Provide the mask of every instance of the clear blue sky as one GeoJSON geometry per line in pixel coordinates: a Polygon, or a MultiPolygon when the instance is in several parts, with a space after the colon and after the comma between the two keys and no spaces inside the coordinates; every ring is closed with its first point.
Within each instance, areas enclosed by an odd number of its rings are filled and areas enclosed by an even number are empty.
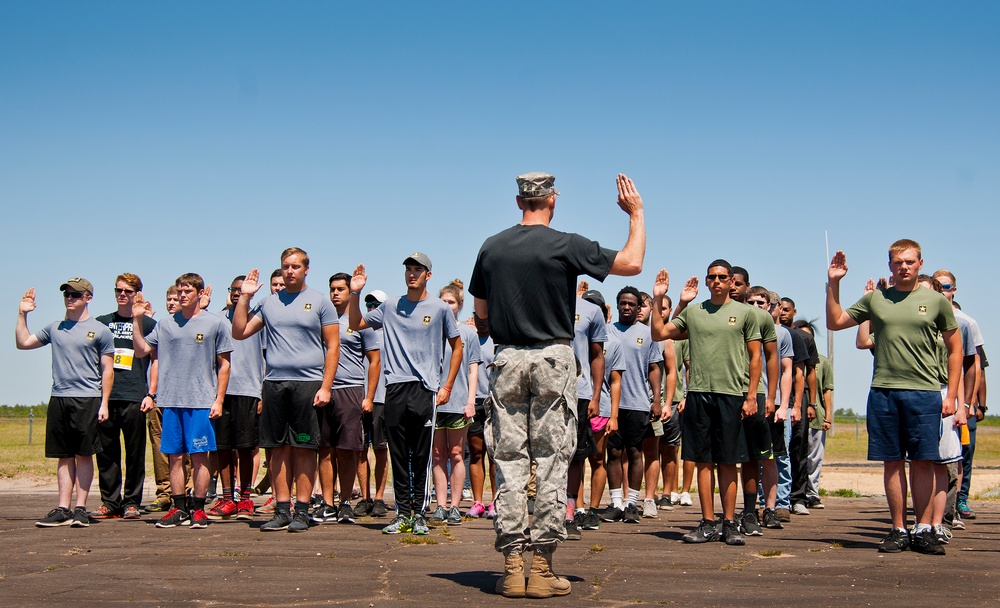
{"type": "MultiPolygon", "coordinates": [[[[621,171],[633,177],[646,202],[649,237],[645,270],[639,278],[611,278],[601,288],[609,299],[626,283],[648,290],[658,267],[670,269],[675,287],[719,256],[749,268],[752,281],[794,298],[803,317],[822,318],[825,272],[824,230],[849,258],[844,300],[854,301],[868,277],[886,274],[886,245],[903,236],[922,242],[928,270],[947,266],[959,277],[958,301],[979,320],[988,341],[1000,335],[1000,327],[988,312],[1000,295],[986,269],[1000,235],[997,209],[1000,190],[1000,38],[1000,5],[992,2],[432,3],[105,3],[7,2],[0,4],[0,247],[6,276],[0,294],[12,332],[20,294],[37,286],[39,307],[28,319],[33,331],[63,315],[59,283],[80,274],[97,285],[93,314],[112,311],[114,277],[123,270],[140,274],[160,312],[165,288],[181,272],[198,271],[219,289],[254,266],[270,272],[284,247],[301,246],[312,256],[311,284],[322,289],[329,274],[367,263],[371,287],[401,293],[403,257],[420,249],[434,260],[432,289],[468,275],[483,238],[517,221],[514,175],[536,169],[554,173],[561,191],[553,227],[582,233],[616,249],[625,243],[627,220],[615,204],[614,176],[621,171]]],[[[49,397],[49,350],[19,353],[10,339],[0,351],[0,403],[37,403],[49,397]]],[[[837,336],[836,405],[862,410],[870,375],[870,356],[854,351],[852,333],[837,336]]]]}

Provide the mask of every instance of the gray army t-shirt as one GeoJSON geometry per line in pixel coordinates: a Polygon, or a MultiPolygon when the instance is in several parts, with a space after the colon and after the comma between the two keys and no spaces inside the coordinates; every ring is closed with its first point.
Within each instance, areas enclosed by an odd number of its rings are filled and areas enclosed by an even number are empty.
{"type": "Polygon", "coordinates": [[[338,316],[328,296],[314,289],[307,287],[293,294],[284,289],[267,297],[254,314],[262,318],[267,334],[266,356],[267,362],[266,381],[322,381],[326,351],[323,336],[323,327],[338,323],[338,316]]]}
{"type": "MultiPolygon", "coordinates": [[[[479,364],[478,374],[483,374],[482,361],[482,354],[479,339],[475,329],[464,324],[458,326],[460,336],[463,346],[463,360],[447,403],[438,407],[438,413],[463,413],[469,398],[469,382],[470,365],[474,363],[479,364]]],[[[452,350],[450,344],[445,342],[444,364],[440,380],[443,385],[447,377],[452,350]]]]}
{"type": "MultiPolygon", "coordinates": [[[[794,355],[793,340],[791,334],[788,329],[780,325],[773,325],[778,339],[778,373],[777,377],[778,387],[775,394],[775,405],[778,406],[782,404],[781,393],[780,389],[782,374],[782,360],[787,358],[793,361],[793,372],[794,370],[794,355]]],[[[762,374],[761,382],[766,386],[766,374],[762,374]]]]}
{"type": "MultiPolygon", "coordinates": [[[[233,350],[231,355],[230,374],[226,394],[260,398],[264,371],[262,332],[258,332],[245,340],[233,340],[233,350]]],[[[232,334],[232,321],[235,310],[227,308],[223,313],[222,317],[227,324],[229,335],[232,334]]],[[[250,314],[255,314],[256,306],[250,314]]]]}
{"type": "Polygon", "coordinates": [[[115,349],[113,336],[107,326],[99,322],[93,316],[78,322],[66,319],[50,324],[33,335],[43,345],[52,344],[52,372],[53,382],[51,396],[56,397],[74,397],[81,398],[102,396],[101,385],[102,378],[100,361],[101,355],[112,355],[115,349]]]}
{"type": "Polygon", "coordinates": [[[489,396],[489,365],[494,362],[496,348],[491,336],[483,337],[477,336],[480,345],[480,349],[482,357],[482,364],[480,365],[476,398],[484,400],[489,396]]]}
{"type": "Polygon", "coordinates": [[[576,310],[574,320],[574,337],[572,343],[574,352],[581,368],[581,374],[578,380],[578,399],[592,400],[594,392],[594,385],[591,373],[589,350],[591,343],[604,343],[607,339],[607,331],[603,311],[597,306],[579,297],[576,300],[576,310]]]}
{"type": "Polygon", "coordinates": [[[223,318],[209,311],[202,311],[190,319],[185,319],[181,312],[166,316],[145,339],[155,349],[158,362],[158,379],[157,402],[160,407],[195,408],[210,408],[216,399],[218,390],[218,381],[216,359],[217,354],[231,352],[234,348],[230,327],[223,318]]]}
{"type": "Polygon", "coordinates": [[[663,361],[662,351],[652,338],[650,327],[636,321],[630,327],[616,322],[607,325],[608,334],[617,337],[621,344],[621,349],[625,368],[622,379],[620,409],[649,412],[651,407],[650,398],[649,371],[650,365],[663,361]]]}
{"type": "Polygon", "coordinates": [[[365,322],[374,329],[383,329],[382,365],[387,384],[420,381],[425,388],[434,393],[438,393],[443,366],[448,364],[444,359],[444,343],[446,339],[459,337],[457,324],[450,307],[438,298],[428,297],[417,302],[409,301],[404,295],[395,300],[391,298],[375,309],[364,313],[365,322]]]}
{"type": "Polygon", "coordinates": [[[367,352],[381,349],[381,339],[379,334],[376,330],[369,328],[358,331],[350,330],[348,313],[339,316],[340,332],[340,354],[333,387],[365,386],[367,366],[365,364],[367,352]]]}
{"type": "MultiPolygon", "coordinates": [[[[599,416],[605,418],[609,418],[612,411],[612,407],[610,387],[610,380],[612,371],[625,372],[625,360],[622,354],[622,346],[620,341],[615,334],[608,332],[608,338],[604,345],[605,367],[605,381],[602,387],[599,416]]],[[[619,406],[621,409],[621,400],[619,406]]]]}

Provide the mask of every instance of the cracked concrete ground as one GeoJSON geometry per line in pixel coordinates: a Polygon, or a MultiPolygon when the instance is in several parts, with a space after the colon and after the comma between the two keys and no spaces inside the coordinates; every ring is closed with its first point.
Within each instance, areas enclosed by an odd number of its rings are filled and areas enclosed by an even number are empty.
{"type": "Polygon", "coordinates": [[[783,531],[765,530],[765,537],[750,538],[745,547],[728,547],[720,543],[684,546],[679,537],[698,522],[697,506],[677,509],[636,525],[604,523],[601,530],[585,532],[582,542],[567,542],[555,555],[556,571],[574,582],[571,596],[544,600],[509,600],[492,594],[502,561],[492,547],[494,533],[488,520],[467,521],[460,527],[433,530],[420,544],[404,544],[405,537],[382,535],[379,530],[388,520],[365,520],[353,525],[324,525],[302,534],[261,533],[257,528],[266,520],[214,522],[205,530],[155,529],[153,515],[138,521],[97,521],[88,528],[35,529],[34,521],[50,509],[53,493],[0,495],[0,544],[4,558],[0,567],[0,606],[138,605],[143,606],[283,606],[496,605],[655,605],[770,607],[776,605],[842,606],[848,604],[881,606],[993,606],[1000,591],[1000,575],[996,570],[1000,548],[1000,503],[975,503],[980,517],[955,535],[943,558],[915,554],[881,555],[874,548],[889,526],[883,498],[827,499],[827,508],[794,519],[783,531]]]}

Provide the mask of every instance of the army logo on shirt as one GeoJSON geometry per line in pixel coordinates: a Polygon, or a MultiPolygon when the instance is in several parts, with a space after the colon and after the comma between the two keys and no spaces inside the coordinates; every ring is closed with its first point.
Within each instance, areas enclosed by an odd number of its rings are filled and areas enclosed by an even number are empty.
{"type": "Polygon", "coordinates": [[[643,337],[639,337],[637,338],[636,339],[636,344],[641,346],[644,342],[644,338],[643,337]]]}
{"type": "Polygon", "coordinates": [[[580,321],[580,316],[577,312],[577,314],[575,314],[575,318],[574,323],[579,323],[580,321]]]}
{"type": "Polygon", "coordinates": [[[737,323],[737,317],[735,316],[730,316],[728,320],[728,324],[731,326],[735,326],[737,323]]]}
{"type": "Polygon", "coordinates": [[[204,334],[202,333],[197,333],[195,337],[195,343],[200,344],[204,342],[204,334]]]}
{"type": "Polygon", "coordinates": [[[430,324],[431,320],[431,316],[427,315],[425,315],[422,320],[422,324],[426,326],[430,324]]]}
{"type": "Polygon", "coordinates": [[[310,303],[305,303],[304,308],[305,311],[311,311],[312,309],[312,304],[310,303]]]}
{"type": "Polygon", "coordinates": [[[919,305],[917,309],[918,314],[921,315],[926,315],[927,313],[927,306],[923,305],[919,305]]]}
{"type": "Polygon", "coordinates": [[[355,332],[351,329],[349,327],[346,331],[347,334],[349,335],[353,335],[354,333],[355,332]]]}
{"type": "Polygon", "coordinates": [[[88,340],[92,340],[94,339],[96,335],[94,331],[88,331],[86,335],[86,339],[88,340]]]}

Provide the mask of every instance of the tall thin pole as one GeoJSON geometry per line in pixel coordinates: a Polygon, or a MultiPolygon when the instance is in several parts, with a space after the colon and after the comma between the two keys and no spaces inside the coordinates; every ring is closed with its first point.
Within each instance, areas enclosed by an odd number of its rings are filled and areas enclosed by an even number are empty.
{"type": "MultiPolygon", "coordinates": [[[[831,373],[834,373],[834,332],[827,329],[826,333],[827,351],[827,357],[829,361],[831,373]]],[[[824,231],[826,252],[826,264],[829,264],[831,260],[830,253],[828,231],[824,231]]],[[[828,413],[830,421],[834,421],[834,412],[830,412],[828,413]]],[[[825,285],[826,290],[830,289],[828,280],[825,285]]],[[[825,291],[823,301],[825,305],[826,292],[825,291]]],[[[833,429],[831,425],[831,435],[833,431],[833,429]]]]}

